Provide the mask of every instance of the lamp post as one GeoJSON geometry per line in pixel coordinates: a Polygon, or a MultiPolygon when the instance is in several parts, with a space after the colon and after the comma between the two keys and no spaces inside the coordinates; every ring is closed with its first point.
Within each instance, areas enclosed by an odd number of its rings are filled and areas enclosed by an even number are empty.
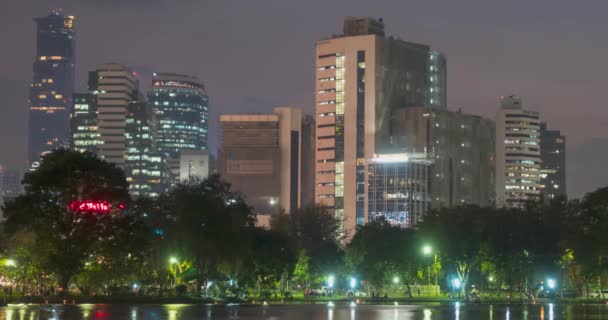
{"type": "Polygon", "coordinates": [[[173,286],[177,285],[177,267],[179,266],[175,266],[178,264],[178,259],[174,257],[170,257],[169,262],[173,272],[173,286]]]}
{"type": "MultiPolygon", "coordinates": [[[[433,248],[429,245],[425,245],[422,250],[423,254],[426,256],[431,256],[433,253],[433,248]]],[[[431,278],[430,272],[431,274],[431,266],[430,263],[427,267],[427,275],[428,283],[429,287],[431,283],[430,276],[431,278]]]]}

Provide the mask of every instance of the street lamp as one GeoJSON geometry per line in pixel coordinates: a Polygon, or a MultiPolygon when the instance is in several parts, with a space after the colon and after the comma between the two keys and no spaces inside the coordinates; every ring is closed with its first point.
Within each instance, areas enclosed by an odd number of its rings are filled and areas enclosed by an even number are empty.
{"type": "Polygon", "coordinates": [[[398,276],[394,276],[392,280],[394,284],[398,284],[400,279],[399,278],[398,276]]]}
{"type": "Polygon", "coordinates": [[[329,275],[327,280],[327,284],[330,289],[334,287],[335,281],[335,277],[333,275],[329,275]]]}
{"type": "Polygon", "coordinates": [[[169,261],[170,265],[170,266],[173,270],[174,279],[173,284],[174,286],[177,285],[177,274],[179,265],[178,264],[178,259],[175,257],[170,257],[169,261]]]}
{"type": "MultiPolygon", "coordinates": [[[[433,248],[429,245],[425,245],[422,249],[423,254],[426,256],[430,256],[433,252],[433,248]]],[[[430,279],[431,275],[430,276],[431,271],[431,267],[429,264],[427,267],[427,275],[428,283],[429,287],[431,283],[430,279]]]]}
{"type": "Polygon", "coordinates": [[[357,282],[356,278],[352,277],[351,277],[349,282],[350,288],[354,290],[356,288],[357,282]]]}
{"type": "Polygon", "coordinates": [[[553,290],[554,289],[556,288],[556,280],[552,278],[548,278],[547,280],[547,284],[548,288],[553,290]]]}
{"type": "Polygon", "coordinates": [[[425,245],[422,250],[424,255],[428,256],[433,253],[433,248],[429,245],[425,245]]]}
{"type": "Polygon", "coordinates": [[[7,259],[9,260],[6,260],[6,266],[13,267],[17,266],[16,265],[16,264],[15,260],[11,259],[7,259]]]}

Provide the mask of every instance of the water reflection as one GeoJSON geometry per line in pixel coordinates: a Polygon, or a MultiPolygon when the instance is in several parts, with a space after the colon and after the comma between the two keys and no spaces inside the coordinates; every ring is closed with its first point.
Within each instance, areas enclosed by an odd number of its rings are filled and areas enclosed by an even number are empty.
{"type": "Polygon", "coordinates": [[[608,319],[608,305],[564,305],[556,304],[522,305],[496,305],[447,303],[414,305],[403,303],[397,306],[392,303],[378,306],[361,304],[352,307],[349,302],[343,303],[337,302],[331,307],[325,304],[275,305],[261,306],[235,305],[229,306],[209,305],[205,306],[199,305],[92,305],[13,305],[0,309],[0,320],[52,319],[59,320],[83,319],[178,320],[202,319],[211,320],[229,319],[250,320],[265,319],[284,320],[349,320],[422,319],[426,320],[469,319],[531,319],[551,320],[608,319]]]}
{"type": "Polygon", "coordinates": [[[426,308],[423,310],[424,320],[431,320],[432,316],[432,311],[430,309],[426,308]]]}

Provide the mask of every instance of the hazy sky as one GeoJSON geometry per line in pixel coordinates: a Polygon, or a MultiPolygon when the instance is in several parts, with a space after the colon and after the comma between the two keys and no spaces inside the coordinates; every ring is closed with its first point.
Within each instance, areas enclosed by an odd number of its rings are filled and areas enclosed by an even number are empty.
{"type": "Polygon", "coordinates": [[[368,0],[307,0],[303,1],[273,0],[4,0],[0,16],[0,97],[0,162],[14,168],[25,162],[27,123],[27,95],[35,49],[35,33],[33,17],[46,15],[49,9],[58,8],[76,16],[77,48],[77,90],[85,90],[86,72],[102,62],[120,62],[140,72],[143,88],[147,87],[151,72],[178,72],[199,76],[207,85],[212,116],[210,141],[212,150],[217,146],[218,114],[234,112],[265,112],[278,105],[294,105],[312,113],[314,106],[314,44],[316,39],[341,32],[343,17],[350,15],[365,15],[384,18],[387,33],[406,40],[428,44],[448,56],[448,107],[493,118],[497,109],[499,96],[514,93],[522,96],[526,107],[538,111],[551,128],[560,129],[568,138],[568,191],[574,197],[608,183],[608,171],[603,163],[608,155],[608,108],[605,97],[608,87],[608,44],[606,40],[608,1],[536,0],[489,1],[485,0],[396,0],[392,1],[368,0]]]}

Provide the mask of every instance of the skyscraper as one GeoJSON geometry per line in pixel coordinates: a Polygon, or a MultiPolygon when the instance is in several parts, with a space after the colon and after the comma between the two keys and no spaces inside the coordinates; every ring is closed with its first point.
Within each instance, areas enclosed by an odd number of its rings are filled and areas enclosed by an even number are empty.
{"type": "Polygon", "coordinates": [[[154,113],[150,105],[144,101],[138,101],[129,103],[127,110],[125,133],[126,158],[125,165],[125,174],[129,183],[129,189],[131,194],[137,196],[157,196],[164,191],[164,165],[162,156],[156,151],[155,127],[156,123],[154,113]]]}
{"type": "Polygon", "coordinates": [[[37,27],[36,56],[33,65],[33,80],[30,87],[29,112],[28,163],[34,166],[39,162],[41,155],[56,148],[68,146],[69,138],[69,112],[74,84],[75,64],[75,45],[73,24],[74,16],[66,16],[60,11],[52,11],[48,16],[35,19],[37,27]]]}
{"type": "Polygon", "coordinates": [[[505,97],[501,97],[501,106],[496,117],[496,204],[500,206],[513,207],[523,207],[527,201],[536,201],[540,200],[541,190],[540,173],[541,165],[540,136],[540,124],[539,113],[523,109],[521,98],[512,95],[505,97]]]}
{"type": "Polygon", "coordinates": [[[233,189],[242,193],[253,207],[257,213],[270,214],[278,213],[281,209],[288,213],[300,207],[301,183],[302,183],[300,158],[301,150],[301,141],[302,115],[299,109],[287,107],[274,108],[273,114],[255,115],[220,115],[222,137],[218,163],[218,170],[221,176],[231,183],[233,189]]]}
{"type": "Polygon", "coordinates": [[[437,108],[446,108],[446,58],[428,46],[404,41],[394,37],[385,37],[383,20],[353,17],[344,20],[344,34],[318,41],[316,45],[316,178],[315,201],[333,209],[338,218],[343,218],[345,231],[349,236],[353,236],[356,225],[366,222],[367,167],[366,163],[379,153],[385,153],[390,147],[390,118],[393,109],[412,106],[431,106],[437,108]]]}
{"type": "Polygon", "coordinates": [[[153,74],[152,86],[148,92],[148,99],[154,109],[158,123],[157,143],[159,151],[166,156],[174,178],[179,178],[180,162],[180,150],[207,150],[208,120],[208,97],[203,84],[195,77],[184,75],[168,73],[153,74]]]}
{"type": "Polygon", "coordinates": [[[138,81],[135,77],[135,73],[128,68],[122,65],[110,63],[97,66],[96,71],[89,73],[89,90],[97,96],[97,115],[98,137],[97,154],[100,158],[124,168],[126,153],[125,136],[126,120],[128,111],[128,107],[131,102],[139,101],[138,92],[138,81]]]}
{"type": "Polygon", "coordinates": [[[541,123],[540,130],[540,147],[541,169],[540,174],[542,186],[543,184],[542,194],[545,201],[567,196],[566,187],[566,137],[558,130],[548,130],[546,123],[541,123]]]}

